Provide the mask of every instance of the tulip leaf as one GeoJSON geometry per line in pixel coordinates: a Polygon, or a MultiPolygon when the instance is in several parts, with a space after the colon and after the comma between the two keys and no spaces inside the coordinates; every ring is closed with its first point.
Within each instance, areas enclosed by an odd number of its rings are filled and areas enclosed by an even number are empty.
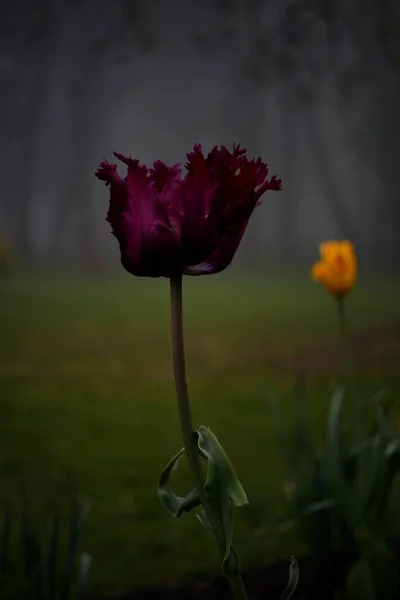
{"type": "Polygon", "coordinates": [[[384,509],[381,513],[376,524],[377,531],[379,532],[382,537],[392,537],[397,538],[400,534],[400,473],[398,473],[392,478],[391,487],[388,493],[384,509]]]}
{"type": "Polygon", "coordinates": [[[57,572],[58,566],[57,562],[60,533],[60,519],[57,514],[52,520],[49,529],[47,554],[48,556],[48,588],[49,600],[55,600],[57,593],[57,572]]]}
{"type": "Polygon", "coordinates": [[[218,488],[223,488],[233,505],[239,507],[249,503],[245,492],[224,450],[216,437],[208,427],[200,426],[196,432],[198,437],[198,445],[201,455],[208,460],[208,465],[205,486],[205,491],[210,492],[218,488]]]}
{"type": "Polygon", "coordinates": [[[377,541],[368,546],[353,566],[348,574],[346,584],[346,597],[350,600],[361,598],[368,600],[372,600],[398,598],[400,593],[400,579],[398,565],[398,561],[395,555],[385,542],[377,540],[377,541]]]}
{"type": "Polygon", "coordinates": [[[66,560],[64,571],[62,587],[59,596],[60,600],[69,600],[75,576],[76,559],[80,540],[84,524],[88,514],[90,506],[89,502],[79,503],[77,496],[73,495],[71,502],[69,521],[69,536],[66,560]]]}
{"type": "Polygon", "coordinates": [[[340,413],[343,397],[343,391],[339,389],[335,391],[332,397],[329,413],[327,429],[327,471],[329,476],[334,498],[342,513],[350,530],[363,530],[363,523],[361,507],[356,501],[351,490],[346,481],[343,470],[339,439],[339,421],[340,413]]]}
{"type": "Polygon", "coordinates": [[[373,449],[373,453],[369,467],[370,472],[369,487],[364,490],[365,506],[366,510],[375,514],[379,511],[390,484],[389,479],[387,460],[385,455],[387,447],[390,441],[388,426],[383,409],[380,406],[377,410],[377,417],[379,430],[378,434],[371,444],[373,449]]]}
{"type": "Polygon", "coordinates": [[[288,600],[293,597],[293,595],[297,587],[299,579],[299,567],[296,560],[292,555],[291,560],[289,575],[289,580],[287,586],[284,591],[281,597],[281,600],[288,600]]]}
{"type": "Polygon", "coordinates": [[[381,407],[386,415],[387,415],[393,406],[394,400],[389,394],[389,390],[384,388],[379,390],[371,397],[369,401],[372,407],[381,407]]]}
{"type": "Polygon", "coordinates": [[[386,542],[378,540],[371,548],[368,554],[372,573],[374,578],[375,588],[377,591],[377,597],[384,599],[400,598],[400,573],[398,563],[398,558],[393,550],[386,542]]]}
{"type": "Polygon", "coordinates": [[[10,560],[10,548],[11,526],[11,513],[8,507],[2,519],[0,531],[0,572],[5,573],[7,569],[8,564],[10,560]]]}
{"type": "Polygon", "coordinates": [[[78,571],[76,587],[76,599],[79,600],[83,599],[87,586],[89,573],[92,565],[92,556],[86,553],[82,553],[79,557],[78,564],[78,571]]]}
{"type": "MultiPolygon", "coordinates": [[[[224,575],[229,581],[231,586],[234,588],[241,584],[242,579],[240,569],[240,561],[238,556],[233,546],[231,544],[226,557],[222,562],[222,571],[224,575]]],[[[209,521],[204,509],[199,513],[198,513],[197,517],[204,527],[212,536],[215,540],[215,535],[212,529],[209,521]]],[[[232,509],[233,512],[233,506],[232,509]]]]}
{"type": "Polygon", "coordinates": [[[163,470],[160,476],[157,492],[161,503],[166,510],[173,516],[177,518],[184,512],[188,512],[200,505],[200,499],[196,489],[194,489],[184,498],[177,495],[173,492],[170,486],[170,479],[174,470],[175,470],[185,451],[183,447],[169,462],[163,470]]]}
{"type": "Polygon", "coordinates": [[[223,561],[227,560],[229,553],[233,535],[233,510],[235,506],[239,507],[248,504],[247,496],[223,448],[215,436],[210,429],[202,426],[196,431],[198,438],[198,445],[200,453],[208,461],[205,488],[206,495],[211,499],[213,505],[216,509],[225,535],[225,549],[223,561]]]}
{"type": "Polygon", "coordinates": [[[349,572],[346,582],[346,597],[349,600],[357,600],[361,598],[364,600],[377,600],[374,590],[373,576],[368,562],[365,557],[361,557],[353,566],[349,572]]]}
{"type": "MultiPolygon", "coordinates": [[[[232,545],[234,514],[234,507],[243,505],[248,503],[247,497],[241,484],[225,452],[215,436],[208,428],[201,425],[195,433],[200,457],[207,459],[207,468],[204,489],[207,498],[221,528],[221,532],[215,533],[203,508],[196,516],[202,524],[219,544],[222,561],[222,571],[233,589],[242,586],[239,559],[232,545]],[[221,543],[221,533],[224,535],[221,543]]],[[[164,508],[175,517],[179,517],[183,512],[188,512],[202,504],[196,488],[184,498],[176,495],[171,489],[170,480],[172,475],[184,453],[182,448],[169,462],[163,470],[160,477],[158,487],[158,496],[164,508]]]]}
{"type": "Polygon", "coordinates": [[[314,514],[322,511],[332,509],[337,505],[333,499],[328,498],[323,500],[317,501],[309,505],[303,510],[298,512],[298,516],[306,516],[314,514]]]}

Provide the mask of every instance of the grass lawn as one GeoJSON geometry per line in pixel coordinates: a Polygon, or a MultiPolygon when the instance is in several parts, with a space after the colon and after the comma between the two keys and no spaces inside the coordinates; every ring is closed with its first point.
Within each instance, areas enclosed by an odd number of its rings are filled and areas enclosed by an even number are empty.
{"type": "MultiPolygon", "coordinates": [[[[22,278],[0,282],[0,503],[17,498],[24,484],[28,484],[41,515],[54,508],[66,494],[72,481],[91,500],[91,510],[82,548],[93,556],[92,585],[95,592],[108,593],[134,585],[168,581],[197,570],[216,568],[218,559],[209,538],[192,514],[175,521],[163,511],[156,496],[157,478],[163,464],[181,447],[174,397],[169,336],[168,281],[135,279],[123,274],[120,278],[92,281],[78,279],[22,278]]],[[[251,506],[237,513],[236,545],[243,562],[270,560],[303,552],[304,546],[294,531],[276,531],[271,522],[278,515],[284,499],[282,474],[267,402],[272,386],[278,387],[283,408],[290,417],[294,372],[300,369],[307,373],[312,422],[321,436],[330,383],[341,379],[341,367],[334,302],[305,276],[282,279],[238,274],[232,270],[215,277],[185,278],[184,298],[188,373],[195,422],[210,426],[226,449],[247,492],[251,506]]],[[[385,385],[400,397],[399,357],[400,279],[361,282],[348,300],[348,313],[361,388],[370,393],[385,385]]],[[[176,475],[178,493],[189,489],[190,480],[184,466],[176,475]]]]}

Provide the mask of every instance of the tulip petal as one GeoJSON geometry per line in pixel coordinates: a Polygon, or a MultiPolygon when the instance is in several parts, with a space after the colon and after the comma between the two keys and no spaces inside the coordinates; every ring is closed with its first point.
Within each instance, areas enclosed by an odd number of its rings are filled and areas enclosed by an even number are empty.
{"type": "Polygon", "coordinates": [[[311,272],[312,278],[317,281],[321,281],[328,292],[336,296],[345,296],[354,287],[357,275],[357,261],[354,248],[350,241],[344,240],[342,241],[328,241],[320,244],[321,260],[312,267],[311,272]]]}
{"type": "Polygon", "coordinates": [[[110,186],[110,202],[109,209],[106,220],[111,224],[113,234],[117,237],[120,231],[121,214],[124,209],[125,199],[125,186],[123,181],[117,171],[117,165],[104,160],[100,164],[100,165],[95,174],[100,180],[105,181],[106,186],[110,186]]]}
{"type": "Polygon", "coordinates": [[[318,263],[314,264],[311,270],[311,274],[312,278],[316,281],[320,281],[323,276],[324,270],[324,266],[322,262],[316,262],[318,263]]]}
{"type": "Polygon", "coordinates": [[[95,175],[110,186],[110,202],[107,218],[119,242],[123,266],[133,275],[154,277],[170,275],[178,270],[190,275],[218,273],[223,270],[231,263],[245,231],[250,217],[261,196],[266,190],[281,190],[281,181],[274,176],[268,181],[268,166],[260,160],[248,160],[245,150],[234,144],[231,152],[224,146],[215,146],[206,157],[203,153],[200,144],[196,144],[187,157],[185,178],[181,178],[181,168],[179,164],[169,166],[157,160],[150,169],[131,158],[114,151],[115,156],[127,166],[127,174],[123,179],[118,175],[116,165],[103,161],[95,175]]]}
{"type": "Polygon", "coordinates": [[[215,174],[219,185],[215,194],[218,206],[222,206],[224,210],[219,223],[219,240],[217,245],[207,258],[196,265],[190,265],[185,269],[184,273],[189,275],[214,274],[222,271],[230,265],[232,261],[247,227],[248,221],[262,194],[269,189],[277,191],[281,190],[281,181],[274,176],[268,181],[268,167],[261,159],[248,161],[243,150],[238,146],[234,146],[232,154],[225,147],[212,149],[208,157],[210,171],[215,174]]]}

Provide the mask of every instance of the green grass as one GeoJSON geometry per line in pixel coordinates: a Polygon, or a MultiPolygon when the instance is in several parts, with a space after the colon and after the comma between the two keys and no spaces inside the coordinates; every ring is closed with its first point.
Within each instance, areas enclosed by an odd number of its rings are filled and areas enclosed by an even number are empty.
{"type": "MultiPolygon", "coordinates": [[[[21,278],[0,281],[0,503],[15,500],[26,483],[43,515],[63,502],[72,482],[92,503],[83,546],[93,557],[92,590],[104,593],[136,585],[167,581],[197,570],[217,568],[217,556],[209,538],[191,514],[176,521],[162,510],[156,496],[156,482],[162,466],[182,445],[176,417],[169,336],[168,281],[150,281],[125,276],[99,281],[75,279],[21,278]]],[[[277,531],[271,526],[284,501],[283,479],[267,402],[272,385],[278,387],[286,413],[290,413],[292,387],[295,369],[303,369],[308,375],[312,418],[317,432],[322,430],[330,383],[342,379],[334,302],[319,287],[307,279],[239,276],[230,271],[217,277],[185,279],[184,301],[188,375],[195,422],[210,426],[226,449],[249,496],[250,507],[237,513],[236,546],[244,562],[268,560],[303,552],[305,546],[293,531],[277,531]]],[[[348,299],[348,315],[359,366],[359,385],[369,393],[385,384],[400,396],[398,332],[400,317],[400,280],[388,280],[362,282],[348,299]]],[[[184,492],[191,484],[185,467],[176,475],[178,491],[184,492]]]]}

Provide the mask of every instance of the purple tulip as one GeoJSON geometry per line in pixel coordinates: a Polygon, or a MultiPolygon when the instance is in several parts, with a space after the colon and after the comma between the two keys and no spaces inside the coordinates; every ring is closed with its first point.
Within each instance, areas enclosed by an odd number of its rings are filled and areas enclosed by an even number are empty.
{"type": "Polygon", "coordinates": [[[232,153],[224,147],[215,147],[205,158],[200,145],[196,144],[192,152],[187,155],[186,174],[182,179],[180,164],[169,166],[157,160],[151,169],[130,158],[114,153],[117,158],[127,165],[128,169],[125,179],[119,176],[116,165],[102,161],[95,175],[110,186],[110,203],[107,218],[120,245],[122,266],[133,275],[151,277],[169,277],[174,274],[198,275],[218,273],[229,266],[239,245],[250,217],[262,194],[268,190],[281,190],[281,181],[274,176],[268,181],[268,166],[260,160],[248,160],[244,149],[234,145],[232,153]]]}

